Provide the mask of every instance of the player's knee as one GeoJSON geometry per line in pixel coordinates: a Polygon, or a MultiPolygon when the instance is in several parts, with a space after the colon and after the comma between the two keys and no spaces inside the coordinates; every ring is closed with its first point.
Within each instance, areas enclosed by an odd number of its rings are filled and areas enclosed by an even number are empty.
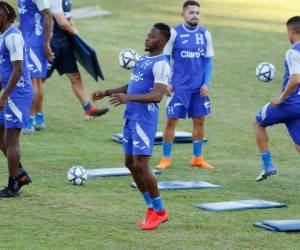
{"type": "Polygon", "coordinates": [[[176,118],[169,118],[167,121],[166,125],[166,129],[175,129],[176,125],[178,121],[178,119],[176,118]]]}
{"type": "Polygon", "coordinates": [[[296,151],[300,154],[300,145],[297,145],[295,144],[296,151]]]}

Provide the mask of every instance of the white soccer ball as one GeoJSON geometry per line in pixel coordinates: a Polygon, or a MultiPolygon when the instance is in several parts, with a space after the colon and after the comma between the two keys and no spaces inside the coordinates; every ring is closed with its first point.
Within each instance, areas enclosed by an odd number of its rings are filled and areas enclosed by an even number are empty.
{"type": "Polygon", "coordinates": [[[271,63],[267,62],[263,62],[258,65],[256,69],[256,75],[261,82],[268,82],[274,79],[276,71],[274,66],[271,63]]]}
{"type": "Polygon", "coordinates": [[[74,185],[80,185],[84,184],[87,179],[87,173],[85,169],[81,166],[72,166],[68,171],[67,178],[70,183],[74,185]]]}
{"type": "Polygon", "coordinates": [[[124,49],[120,52],[119,57],[119,65],[123,68],[127,69],[131,69],[135,67],[138,63],[139,59],[139,56],[137,52],[133,49],[124,49]]]}

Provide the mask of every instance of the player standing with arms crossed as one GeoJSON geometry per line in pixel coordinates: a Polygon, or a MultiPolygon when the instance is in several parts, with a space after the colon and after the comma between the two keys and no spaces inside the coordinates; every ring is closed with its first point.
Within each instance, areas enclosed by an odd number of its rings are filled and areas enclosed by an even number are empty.
{"type": "Polygon", "coordinates": [[[45,123],[43,109],[44,89],[43,84],[43,80],[46,76],[47,71],[48,61],[52,61],[54,57],[50,46],[50,42],[52,30],[52,16],[51,14],[48,0],[18,0],[18,7],[20,20],[20,24],[19,28],[21,31],[25,41],[28,54],[30,75],[35,92],[34,99],[28,124],[28,127],[22,130],[23,133],[33,133],[37,130],[41,130],[45,128],[45,123]]]}
{"type": "Polygon", "coordinates": [[[20,151],[19,138],[21,128],[26,127],[32,102],[33,92],[28,68],[28,64],[23,37],[21,32],[13,24],[16,14],[13,8],[6,2],[0,0],[0,30],[1,34],[0,39],[0,76],[2,88],[2,92],[0,98],[0,147],[7,159],[9,175],[7,187],[0,190],[0,198],[7,198],[20,196],[19,190],[21,186],[28,184],[32,181],[29,176],[25,171],[20,162],[20,151]]]}
{"type": "Polygon", "coordinates": [[[167,115],[167,121],[163,140],[163,158],[156,168],[163,169],[171,166],[171,153],[174,139],[175,129],[179,119],[192,118],[193,124],[193,156],[191,162],[191,166],[209,169],[215,168],[210,164],[205,162],[202,153],[202,148],[203,144],[205,116],[210,114],[210,101],[208,95],[208,88],[210,84],[212,75],[212,57],[214,54],[211,35],[204,27],[198,26],[200,17],[200,4],[196,1],[186,1],[183,5],[182,16],[184,19],[184,24],[178,25],[171,30],[171,37],[163,52],[172,59],[173,69],[169,97],[167,103],[166,111],[167,115]]]}
{"type": "Polygon", "coordinates": [[[169,82],[170,72],[170,68],[166,56],[162,54],[165,45],[170,37],[170,29],[168,25],[161,23],[157,23],[151,29],[147,36],[145,43],[145,49],[148,53],[142,56],[137,66],[133,69],[129,83],[119,88],[102,91],[98,90],[93,93],[93,100],[97,100],[106,96],[110,96],[110,103],[116,106],[122,104],[126,104],[126,108],[124,114],[125,123],[123,131],[124,141],[125,165],[130,171],[136,184],[143,196],[148,209],[144,220],[138,222],[138,226],[144,230],[151,230],[156,228],[162,223],[168,220],[168,214],[163,205],[158,189],[157,182],[155,176],[149,167],[149,161],[152,154],[155,136],[156,135],[159,113],[159,108],[157,104],[162,99],[169,82]]]}
{"type": "Polygon", "coordinates": [[[300,155],[300,16],[294,16],[287,21],[287,28],[288,38],[293,47],[286,52],[285,63],[285,72],[281,95],[273,100],[262,108],[257,115],[254,124],[256,135],[256,140],[261,154],[262,164],[262,171],[256,179],[257,182],[262,181],[269,176],[276,174],[276,167],[273,163],[268,143],[268,137],[266,127],[281,123],[285,124],[293,141],[294,141],[296,150],[300,155]]]}

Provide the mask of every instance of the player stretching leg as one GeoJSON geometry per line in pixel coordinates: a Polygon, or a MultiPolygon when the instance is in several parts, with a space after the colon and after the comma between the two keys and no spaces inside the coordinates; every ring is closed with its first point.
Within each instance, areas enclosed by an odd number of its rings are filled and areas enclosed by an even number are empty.
{"type": "Polygon", "coordinates": [[[266,127],[281,123],[285,124],[293,141],[294,141],[297,152],[300,153],[300,16],[291,17],[287,22],[287,28],[288,38],[292,45],[291,49],[286,52],[284,81],[282,87],[282,92],[280,96],[272,100],[271,103],[266,104],[257,115],[254,124],[257,144],[261,154],[262,164],[262,171],[256,179],[257,181],[261,181],[272,175],[276,174],[276,166],[273,164],[271,154],[269,148],[266,127]]]}
{"type": "Polygon", "coordinates": [[[186,1],[183,6],[182,15],[184,19],[184,23],[177,26],[171,30],[171,37],[165,48],[165,54],[172,58],[173,62],[173,73],[171,81],[170,91],[166,109],[167,117],[167,121],[163,140],[163,158],[156,168],[163,169],[171,166],[171,154],[174,138],[175,129],[179,119],[192,118],[193,124],[193,156],[191,162],[192,167],[201,167],[207,169],[213,169],[212,165],[204,161],[202,151],[204,132],[205,116],[210,114],[210,101],[208,95],[208,88],[211,80],[212,72],[212,63],[213,49],[211,35],[206,29],[198,25],[200,16],[199,3],[196,1],[186,1]]]}
{"type": "Polygon", "coordinates": [[[0,190],[0,198],[16,197],[20,195],[19,190],[22,185],[28,184],[32,181],[20,163],[20,154],[19,137],[21,128],[26,127],[32,102],[33,92],[28,69],[27,68],[28,64],[25,52],[24,40],[20,31],[13,24],[16,14],[13,8],[6,2],[0,0],[0,30],[1,34],[0,39],[0,78],[2,81],[2,93],[0,97],[0,147],[2,151],[6,156],[8,164],[9,175],[8,186],[0,190]]]}
{"type": "Polygon", "coordinates": [[[151,230],[156,228],[162,223],[168,220],[168,212],[164,209],[162,200],[159,193],[156,179],[149,167],[149,161],[152,154],[154,141],[157,129],[159,109],[157,104],[161,101],[168,84],[170,75],[170,69],[167,57],[162,54],[165,45],[170,37],[170,27],[162,23],[158,23],[153,26],[148,35],[145,42],[145,50],[149,53],[142,56],[138,64],[133,70],[129,83],[123,87],[102,91],[99,90],[93,93],[93,99],[97,100],[110,95],[110,103],[116,106],[126,103],[126,107],[124,115],[125,123],[123,131],[124,141],[125,164],[130,170],[134,180],[143,196],[146,204],[148,208],[145,219],[139,222],[138,225],[142,230],[151,230]]]}

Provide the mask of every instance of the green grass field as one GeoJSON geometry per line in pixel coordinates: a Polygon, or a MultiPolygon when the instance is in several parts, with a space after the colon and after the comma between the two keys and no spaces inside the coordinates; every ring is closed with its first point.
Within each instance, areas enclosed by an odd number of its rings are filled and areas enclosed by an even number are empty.
{"type": "MultiPolygon", "coordinates": [[[[210,92],[213,106],[213,115],[207,119],[207,135],[210,139],[203,150],[207,160],[216,165],[216,169],[210,172],[189,167],[192,149],[190,144],[175,145],[173,167],[164,171],[157,180],[201,180],[223,185],[224,189],[183,191],[165,191],[161,193],[170,215],[171,221],[152,232],[142,232],[134,224],[144,215],[145,207],[139,193],[129,187],[130,177],[103,178],[88,180],[86,185],[78,187],[70,185],[66,179],[67,170],[73,165],[82,165],[87,169],[105,167],[123,167],[122,147],[111,141],[111,134],[121,132],[123,107],[111,108],[106,116],[90,122],[84,121],[80,105],[72,93],[67,79],[56,74],[45,84],[45,107],[47,130],[33,135],[22,136],[22,161],[32,175],[33,184],[22,189],[22,197],[18,199],[0,200],[0,249],[299,249],[300,241],[298,234],[272,233],[253,227],[251,223],[263,219],[295,219],[300,217],[299,156],[296,152],[284,126],[277,126],[270,129],[270,143],[274,160],[279,169],[279,174],[260,184],[254,181],[260,169],[260,161],[251,126],[254,115],[261,106],[279,94],[283,72],[283,58],[290,45],[287,40],[285,22],[291,16],[299,14],[296,10],[298,0],[252,0],[202,0],[202,22],[212,33],[215,51],[213,83],[210,92]],[[265,199],[289,204],[289,208],[232,212],[206,212],[192,207],[194,203],[224,201],[237,199],[265,199]],[[260,84],[255,75],[255,68],[261,61],[271,61],[277,69],[276,79],[269,84],[260,84]]],[[[106,79],[103,83],[96,83],[82,70],[84,80],[90,92],[97,88],[109,88],[126,83],[130,73],[118,67],[117,57],[120,50],[129,46],[142,52],[146,32],[153,23],[163,21],[173,25],[181,22],[180,11],[183,1],[101,0],[73,0],[74,7],[96,6],[113,11],[111,16],[76,21],[79,32],[98,52],[106,79]]],[[[0,182],[5,186],[7,179],[7,170],[5,158],[1,157],[0,182]]],[[[178,130],[191,131],[191,120],[180,121],[178,130]]],[[[157,164],[161,155],[161,147],[156,146],[151,165],[157,164]]],[[[159,129],[164,129],[164,111],[162,107],[159,129]]],[[[98,102],[101,107],[110,105],[105,101],[98,102]]]]}

